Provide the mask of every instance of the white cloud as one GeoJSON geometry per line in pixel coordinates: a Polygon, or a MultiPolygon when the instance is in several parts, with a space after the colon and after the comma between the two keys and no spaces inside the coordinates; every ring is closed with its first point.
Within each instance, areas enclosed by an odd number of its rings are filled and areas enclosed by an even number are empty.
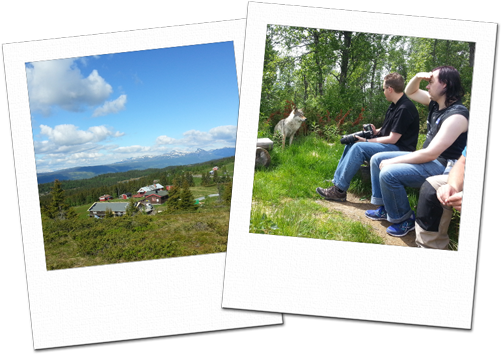
{"type": "Polygon", "coordinates": [[[212,136],[211,134],[207,132],[203,132],[196,130],[190,130],[183,133],[184,138],[182,139],[184,144],[193,146],[200,145],[204,145],[212,141],[212,136]]]}
{"type": "Polygon", "coordinates": [[[124,94],[113,101],[109,101],[105,102],[103,106],[96,108],[92,116],[97,117],[119,112],[125,109],[125,105],[127,101],[127,96],[124,94]]]}
{"type": "Polygon", "coordinates": [[[104,140],[109,137],[118,137],[124,134],[119,132],[114,132],[104,126],[96,126],[90,127],[87,131],[79,130],[77,126],[70,124],[61,124],[63,125],[58,125],[53,128],[45,125],[40,125],[41,130],[40,134],[48,137],[49,141],[60,146],[64,146],[79,145],[91,142],[99,142],[104,140]]]}
{"type": "Polygon", "coordinates": [[[82,73],[74,63],[76,59],[62,59],[58,60],[43,61],[30,63],[26,68],[30,104],[30,108],[34,111],[38,111],[46,115],[50,115],[53,107],[58,106],[65,110],[75,112],[81,111],[88,106],[92,107],[103,103],[113,91],[111,86],[102,78],[96,70],[93,70],[88,77],[83,77],[82,73]]]}
{"type": "Polygon", "coordinates": [[[235,126],[228,125],[226,126],[222,126],[214,128],[213,127],[209,132],[214,140],[219,140],[235,141],[236,137],[237,127],[235,126]]]}
{"type": "Polygon", "coordinates": [[[167,145],[176,144],[178,140],[167,136],[166,135],[162,135],[162,136],[157,137],[156,142],[157,145],[167,145]]]}
{"type": "Polygon", "coordinates": [[[125,154],[136,153],[143,153],[148,152],[152,149],[149,147],[142,146],[136,145],[132,145],[134,146],[123,147],[119,147],[113,150],[113,153],[125,154]]]}
{"type": "Polygon", "coordinates": [[[223,126],[212,128],[208,132],[204,132],[197,130],[190,130],[183,133],[183,139],[177,139],[164,135],[157,137],[156,141],[156,145],[180,145],[194,147],[194,146],[201,147],[209,147],[215,145],[234,145],[236,140],[236,133],[237,127],[228,125],[229,126],[223,126]]]}

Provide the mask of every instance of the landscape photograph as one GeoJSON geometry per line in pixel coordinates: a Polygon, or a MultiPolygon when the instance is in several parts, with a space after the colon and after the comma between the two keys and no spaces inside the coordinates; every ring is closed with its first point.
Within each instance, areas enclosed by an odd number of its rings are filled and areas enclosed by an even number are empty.
{"type": "Polygon", "coordinates": [[[232,186],[239,99],[233,41],[207,44],[31,62],[25,64],[37,176],[47,270],[61,269],[226,252],[232,186]]]}

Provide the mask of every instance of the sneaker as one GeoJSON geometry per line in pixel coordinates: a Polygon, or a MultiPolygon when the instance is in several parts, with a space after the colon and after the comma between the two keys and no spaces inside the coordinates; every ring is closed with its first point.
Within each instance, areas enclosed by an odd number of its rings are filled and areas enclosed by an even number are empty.
{"type": "Polygon", "coordinates": [[[380,206],[378,209],[374,210],[367,210],[365,213],[366,217],[372,220],[387,220],[387,213],[384,207],[385,206],[380,206]]]}
{"type": "Polygon", "coordinates": [[[326,189],[318,187],[315,191],[321,196],[327,200],[343,202],[346,201],[346,191],[342,192],[334,185],[331,187],[326,189]]]}
{"type": "Polygon", "coordinates": [[[394,224],[387,228],[387,233],[392,236],[398,237],[402,237],[404,236],[409,232],[415,229],[415,218],[414,211],[411,215],[411,217],[403,221],[404,222],[394,224]]]}

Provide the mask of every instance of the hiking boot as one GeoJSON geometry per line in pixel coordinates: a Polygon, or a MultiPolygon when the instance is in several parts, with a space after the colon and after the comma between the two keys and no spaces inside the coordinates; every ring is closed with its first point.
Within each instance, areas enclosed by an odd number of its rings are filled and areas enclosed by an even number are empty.
{"type": "Polygon", "coordinates": [[[370,219],[373,220],[387,220],[387,213],[384,207],[385,206],[381,206],[378,209],[374,210],[368,210],[365,212],[365,216],[370,219]]]}
{"type": "Polygon", "coordinates": [[[387,233],[392,236],[397,237],[403,237],[409,232],[415,229],[415,216],[413,211],[409,219],[407,219],[399,223],[394,224],[387,228],[387,233]]]}
{"type": "Polygon", "coordinates": [[[347,193],[340,190],[334,185],[334,186],[325,189],[320,187],[316,188],[316,192],[321,196],[327,200],[342,202],[346,201],[346,197],[347,193]]]}

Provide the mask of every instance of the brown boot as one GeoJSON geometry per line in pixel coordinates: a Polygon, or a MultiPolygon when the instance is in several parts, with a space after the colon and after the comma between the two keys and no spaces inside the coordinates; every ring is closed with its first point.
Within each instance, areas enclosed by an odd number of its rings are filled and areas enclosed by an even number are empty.
{"type": "Polygon", "coordinates": [[[332,186],[332,187],[326,189],[318,187],[316,190],[316,192],[327,200],[342,202],[346,201],[346,192],[340,192],[336,186],[332,186]]]}

